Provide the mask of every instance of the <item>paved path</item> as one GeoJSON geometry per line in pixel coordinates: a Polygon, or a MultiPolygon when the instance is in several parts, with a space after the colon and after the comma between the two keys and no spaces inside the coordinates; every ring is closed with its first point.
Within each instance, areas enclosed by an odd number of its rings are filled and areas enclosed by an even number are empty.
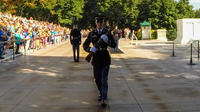
{"type": "MultiPolygon", "coordinates": [[[[115,54],[111,49],[110,51],[113,58],[109,76],[109,90],[108,101],[109,105],[105,108],[102,108],[97,100],[97,92],[92,75],[92,66],[83,60],[87,53],[81,50],[81,59],[79,63],[74,63],[72,59],[72,52],[71,47],[68,42],[30,54],[16,58],[13,62],[12,60],[1,63],[0,74],[0,112],[200,112],[200,86],[199,65],[194,66],[192,67],[187,65],[188,60],[185,56],[170,57],[171,51],[171,45],[167,43],[157,42],[153,41],[149,42],[140,42],[139,46],[131,45],[129,41],[121,39],[120,42],[120,48],[121,52],[115,54]]],[[[177,49],[177,55],[183,55],[184,53],[177,49]]]]}

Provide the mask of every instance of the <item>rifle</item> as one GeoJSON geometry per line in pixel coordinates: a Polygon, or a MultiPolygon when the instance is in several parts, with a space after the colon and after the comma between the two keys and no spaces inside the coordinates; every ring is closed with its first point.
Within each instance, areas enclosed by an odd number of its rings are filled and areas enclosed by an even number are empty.
{"type": "Polygon", "coordinates": [[[94,53],[92,52],[88,52],[90,53],[86,56],[85,60],[88,62],[90,62],[91,59],[94,53]]]}
{"type": "MultiPolygon", "coordinates": [[[[117,23],[115,25],[113,25],[113,27],[109,29],[108,32],[106,32],[106,34],[108,36],[108,39],[110,40],[109,38],[110,38],[111,32],[114,29],[115,26],[117,26],[117,24],[120,22],[120,20],[119,21],[117,21],[117,23]]],[[[92,57],[92,58],[94,53],[93,52],[89,52],[89,54],[86,57],[85,59],[87,62],[90,62],[92,57]]],[[[100,38],[97,42],[97,44],[95,45],[95,48],[99,48],[99,46],[106,42],[103,41],[103,39],[100,38]]],[[[125,18],[131,14],[129,13],[124,17],[125,18]]],[[[122,19],[121,19],[122,20],[122,19]]]]}
{"type": "MultiPolygon", "coordinates": [[[[100,38],[99,39],[97,42],[94,46],[95,48],[99,48],[101,45],[105,44],[104,40],[100,38]]],[[[91,58],[92,58],[94,53],[92,52],[88,52],[90,53],[86,56],[85,60],[88,62],[90,62],[91,58]]],[[[108,36],[108,40],[111,40],[109,38],[111,37],[110,34],[113,29],[111,29],[107,31],[106,34],[108,36]]]]}

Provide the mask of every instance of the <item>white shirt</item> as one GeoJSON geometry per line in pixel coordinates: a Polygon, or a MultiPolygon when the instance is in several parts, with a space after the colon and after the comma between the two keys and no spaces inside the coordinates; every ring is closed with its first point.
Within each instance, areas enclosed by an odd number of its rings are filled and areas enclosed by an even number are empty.
{"type": "Polygon", "coordinates": [[[103,28],[101,29],[97,29],[98,33],[98,34],[102,33],[103,28]]]}

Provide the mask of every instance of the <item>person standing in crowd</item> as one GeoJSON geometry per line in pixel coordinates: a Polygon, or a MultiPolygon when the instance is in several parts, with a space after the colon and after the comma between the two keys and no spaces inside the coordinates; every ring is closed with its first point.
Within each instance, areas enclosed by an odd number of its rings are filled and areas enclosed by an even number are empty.
{"type": "Polygon", "coordinates": [[[115,52],[118,52],[118,45],[119,41],[118,41],[120,37],[120,32],[117,26],[116,25],[114,31],[113,29],[114,40],[115,38],[116,47],[114,49],[115,52]]]}
{"type": "Polygon", "coordinates": [[[34,27],[32,30],[32,37],[31,46],[34,50],[35,49],[37,48],[37,44],[36,41],[38,37],[37,30],[38,29],[34,27]]]}
{"type": "Polygon", "coordinates": [[[0,59],[4,59],[3,55],[4,51],[4,47],[5,35],[6,37],[4,30],[2,26],[0,26],[0,59]]]}
{"type": "Polygon", "coordinates": [[[14,34],[15,38],[16,42],[15,40],[16,47],[16,51],[15,54],[20,54],[19,50],[21,43],[21,39],[23,38],[21,34],[21,29],[19,29],[21,28],[17,29],[15,35],[14,34]]]}
{"type": "Polygon", "coordinates": [[[79,47],[81,43],[81,34],[80,30],[79,30],[77,25],[73,25],[73,28],[70,33],[70,41],[72,45],[73,49],[73,52],[74,62],[79,62],[79,47]]]}
{"type": "Polygon", "coordinates": [[[92,62],[91,62],[93,66],[93,72],[96,84],[100,94],[99,97],[98,101],[102,101],[102,106],[106,106],[107,95],[108,91],[108,75],[111,62],[111,58],[107,49],[108,45],[109,46],[113,48],[117,45],[116,44],[112,35],[108,30],[103,27],[104,23],[104,18],[102,17],[96,17],[95,19],[96,29],[90,32],[88,36],[83,45],[83,47],[85,51],[91,53],[92,51],[93,55],[92,62]],[[90,43],[92,43],[93,47],[90,47],[90,43]]]}
{"type": "Polygon", "coordinates": [[[5,28],[5,32],[6,36],[5,41],[8,41],[4,43],[4,54],[10,53],[9,52],[9,50],[8,50],[11,44],[12,36],[11,30],[7,28],[5,28]]]}

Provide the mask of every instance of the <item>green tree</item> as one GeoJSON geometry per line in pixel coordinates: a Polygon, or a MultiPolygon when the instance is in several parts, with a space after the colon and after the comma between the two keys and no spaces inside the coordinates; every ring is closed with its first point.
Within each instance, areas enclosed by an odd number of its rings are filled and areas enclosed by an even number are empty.
{"type": "Polygon", "coordinates": [[[199,9],[195,11],[195,16],[196,18],[200,18],[200,9],[199,9]]]}
{"type": "Polygon", "coordinates": [[[163,28],[167,29],[167,38],[170,40],[174,40],[176,38],[177,34],[177,33],[176,29],[177,25],[176,21],[178,17],[178,15],[176,14],[178,10],[176,8],[176,3],[172,0],[162,0],[162,7],[160,9],[161,15],[160,20],[161,18],[160,22],[161,20],[160,25],[161,27],[159,28],[163,28]]]}
{"type": "Polygon", "coordinates": [[[109,21],[109,25],[111,26],[115,26],[114,25],[118,24],[119,27],[123,28],[125,27],[134,28],[136,22],[136,18],[138,14],[137,6],[136,4],[138,3],[137,0],[116,0],[111,1],[107,0],[107,1],[101,4],[100,4],[99,8],[100,6],[100,11],[106,15],[106,19],[107,17],[109,21]]]}
{"type": "Polygon", "coordinates": [[[19,16],[28,17],[26,18],[32,17],[37,20],[53,22],[58,24],[65,25],[71,25],[73,21],[79,21],[80,18],[82,18],[83,8],[84,4],[84,0],[2,0],[4,1],[0,1],[1,7],[1,11],[8,12],[19,16]]]}
{"type": "Polygon", "coordinates": [[[16,13],[16,9],[19,7],[22,7],[24,2],[24,0],[19,1],[21,0],[1,0],[0,3],[1,6],[0,7],[2,12],[7,12],[8,13],[15,14],[16,13]]]}
{"type": "Polygon", "coordinates": [[[140,23],[144,21],[147,21],[151,23],[153,29],[157,29],[164,28],[168,30],[170,35],[168,35],[168,39],[172,40],[173,39],[176,37],[176,31],[173,29],[176,29],[177,12],[176,7],[176,2],[175,4],[174,0],[143,0],[142,2],[138,4],[139,14],[137,18],[137,24],[138,29],[140,27],[139,24],[140,23]]]}
{"type": "Polygon", "coordinates": [[[82,17],[83,9],[82,11],[84,4],[84,0],[59,0],[59,2],[57,1],[56,5],[53,10],[54,10],[56,14],[58,17],[58,19],[59,23],[63,24],[67,24],[70,25],[74,22],[79,21],[82,17]]]}
{"type": "Polygon", "coordinates": [[[0,3],[0,11],[4,11],[5,7],[5,5],[3,1],[1,0],[0,3]]]}
{"type": "Polygon", "coordinates": [[[156,29],[161,28],[166,28],[168,29],[173,28],[175,27],[175,23],[174,20],[177,19],[176,13],[177,11],[175,7],[175,2],[172,0],[142,0],[144,1],[139,4],[138,3],[139,14],[137,20],[138,26],[140,25],[138,24],[144,21],[148,21],[152,23],[152,28],[156,29]]]}
{"type": "Polygon", "coordinates": [[[94,18],[97,16],[104,16],[106,20],[107,25],[112,26],[121,21],[121,25],[120,23],[119,27],[123,27],[131,27],[131,28],[135,26],[136,18],[138,13],[136,5],[138,0],[101,0],[87,0],[85,3],[84,11],[83,15],[83,19],[81,20],[82,26],[85,28],[92,27],[96,26],[94,24],[94,18]],[[124,18],[125,17],[127,18],[124,18]]]}
{"type": "Polygon", "coordinates": [[[179,0],[179,1],[176,6],[176,9],[178,9],[177,16],[178,14],[178,19],[187,18],[191,18],[195,16],[195,13],[193,9],[193,6],[189,4],[189,0],[179,0]]]}
{"type": "Polygon", "coordinates": [[[136,21],[137,24],[136,29],[139,29],[140,27],[140,23],[144,21],[147,21],[150,16],[150,10],[149,3],[150,5],[150,0],[143,0],[137,5],[139,12],[139,13],[137,17],[137,23],[136,21]]]}
{"type": "Polygon", "coordinates": [[[85,4],[83,10],[83,18],[79,21],[79,25],[83,28],[90,28],[95,26],[94,23],[94,19],[97,15],[99,13],[97,7],[97,2],[96,4],[97,0],[85,0],[85,4]]]}

